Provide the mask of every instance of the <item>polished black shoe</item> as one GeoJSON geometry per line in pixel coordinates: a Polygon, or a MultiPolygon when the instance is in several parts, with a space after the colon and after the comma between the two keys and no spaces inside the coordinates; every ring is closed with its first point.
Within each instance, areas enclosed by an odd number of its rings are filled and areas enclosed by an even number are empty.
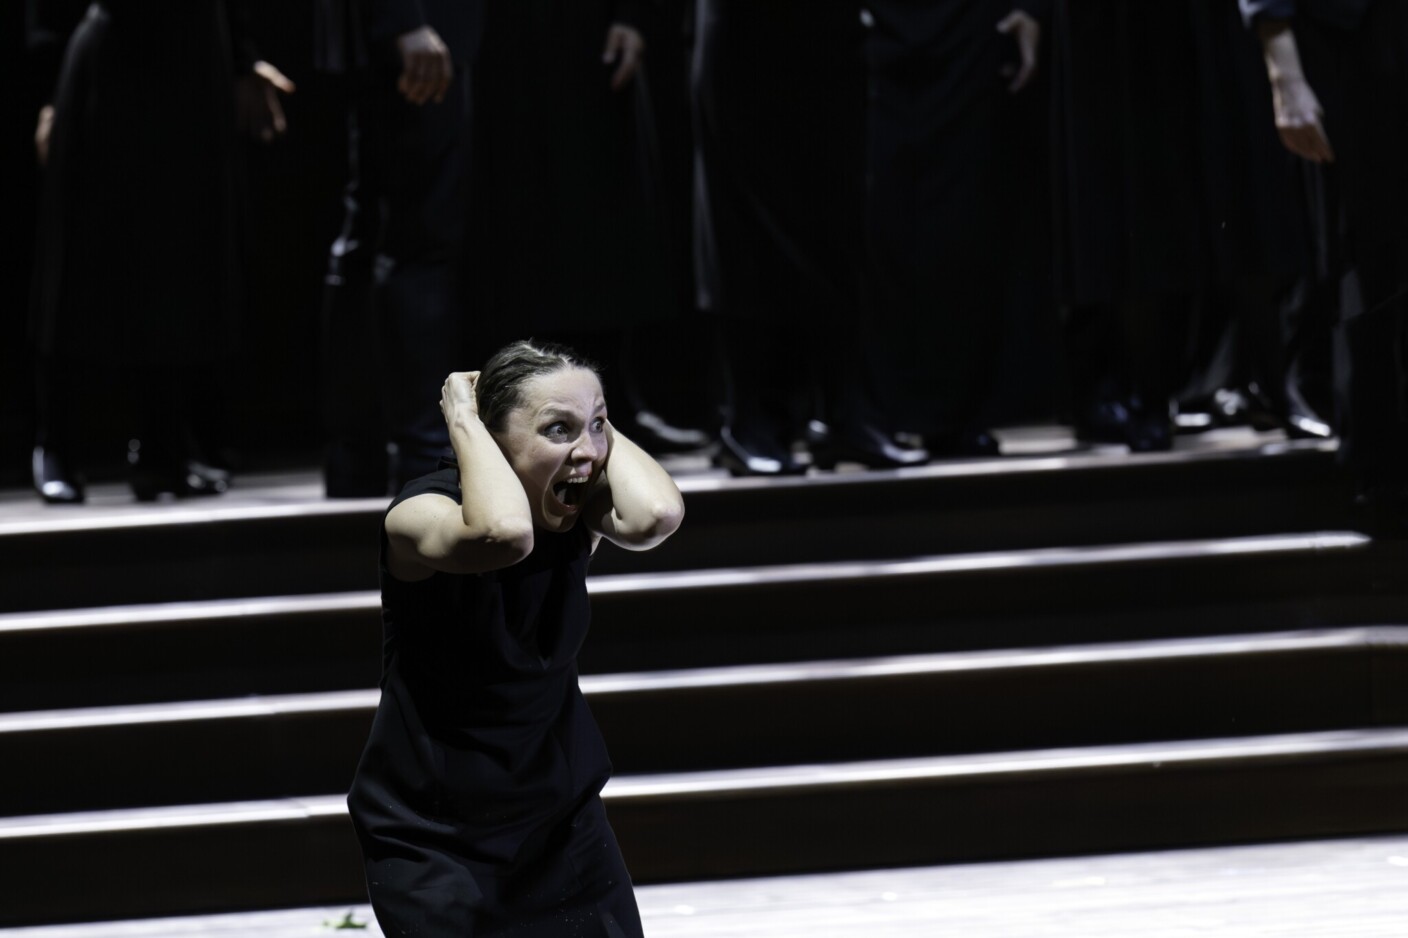
{"type": "Polygon", "coordinates": [[[711,436],[703,430],[674,426],[650,410],[641,410],[634,415],[625,426],[631,429],[622,429],[630,439],[652,454],[664,454],[694,452],[709,446],[712,441],[711,436]]]}
{"type": "Polygon", "coordinates": [[[1075,427],[1076,436],[1078,440],[1089,443],[1115,443],[1122,444],[1127,442],[1129,427],[1134,418],[1129,407],[1124,401],[1111,399],[1095,402],[1084,409],[1077,417],[1075,427]]]}
{"type": "Polygon", "coordinates": [[[1253,383],[1243,388],[1220,388],[1207,397],[1189,402],[1181,402],[1173,419],[1175,433],[1196,433],[1223,427],[1248,426],[1259,432],[1281,429],[1291,432],[1287,418],[1278,412],[1276,407],[1253,383]]]}
{"type": "Polygon", "coordinates": [[[977,429],[970,429],[926,436],[925,441],[931,455],[936,458],[964,458],[1001,456],[1000,444],[996,437],[987,430],[977,429]]]}
{"type": "Polygon", "coordinates": [[[32,475],[34,488],[44,502],[50,504],[82,504],[86,498],[82,479],[68,471],[66,460],[53,451],[37,445],[32,453],[32,475]]]}
{"type": "Polygon", "coordinates": [[[129,469],[128,480],[136,500],[140,502],[150,502],[166,494],[179,498],[218,495],[227,491],[230,484],[229,472],[189,458],[171,458],[157,459],[142,455],[140,443],[134,440],[129,443],[128,462],[129,469]]]}
{"type": "Polygon", "coordinates": [[[920,446],[904,445],[889,434],[873,426],[862,425],[853,427],[810,433],[810,446],[813,457],[813,465],[821,469],[834,469],[839,462],[854,462],[873,468],[899,468],[923,465],[931,459],[928,450],[920,446]]]}
{"type": "Polygon", "coordinates": [[[1299,388],[1292,383],[1287,384],[1285,398],[1285,431],[1289,437],[1304,439],[1327,439],[1335,436],[1335,429],[1328,420],[1322,418],[1320,414],[1329,411],[1319,410],[1309,402],[1299,388]]]}
{"type": "Polygon", "coordinates": [[[1126,433],[1126,443],[1132,453],[1169,451],[1173,445],[1173,424],[1169,417],[1142,415],[1137,417],[1128,425],[1126,433]]]}
{"type": "Polygon", "coordinates": [[[1299,395],[1295,395],[1287,402],[1284,426],[1287,436],[1294,439],[1328,439],[1334,435],[1334,430],[1327,420],[1322,419],[1299,395]]]}
{"type": "Polygon", "coordinates": [[[746,446],[735,438],[730,428],[724,427],[720,429],[719,450],[713,458],[715,465],[727,469],[733,476],[775,476],[798,475],[804,473],[805,467],[796,460],[791,453],[779,447],[746,446]]]}

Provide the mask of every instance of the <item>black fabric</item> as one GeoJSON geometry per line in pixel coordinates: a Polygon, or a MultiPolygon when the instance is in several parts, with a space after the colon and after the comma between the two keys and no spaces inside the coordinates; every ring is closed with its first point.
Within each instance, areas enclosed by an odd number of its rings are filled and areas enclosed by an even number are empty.
{"type": "Polygon", "coordinates": [[[655,321],[677,313],[665,223],[653,190],[658,184],[658,148],[650,99],[651,36],[642,68],[627,87],[615,92],[609,86],[616,65],[601,61],[608,29],[616,20],[612,3],[599,0],[519,0],[489,5],[485,48],[476,66],[476,139],[469,256],[473,265],[472,303],[479,320],[507,341],[531,335],[546,341],[560,332],[616,329],[655,321]]]}
{"type": "Polygon", "coordinates": [[[1329,311],[1320,300],[1305,176],[1317,170],[1285,150],[1270,119],[1271,98],[1259,42],[1242,24],[1235,0],[1198,1],[1187,4],[1192,16],[1197,90],[1197,172],[1201,208],[1199,222],[1205,255],[1194,338],[1196,368],[1184,391],[1189,398],[1205,397],[1221,387],[1255,388],[1265,402],[1281,413],[1288,411],[1290,395],[1304,395],[1329,365],[1318,366],[1314,350],[1329,349],[1329,311]]]}
{"type": "MultiPolygon", "coordinates": [[[[592,543],[590,532],[580,524],[564,534],[535,531],[535,550],[518,565],[473,577],[436,573],[424,582],[402,583],[389,574],[383,535],[381,570],[384,636],[382,698],[348,801],[366,860],[369,892],[381,926],[388,935],[640,935],[630,883],[597,798],[611,771],[604,743],[578,686],[576,657],[588,630],[590,615],[585,581],[592,543]]],[[[445,468],[409,483],[391,506],[423,494],[459,498],[457,469],[445,468]]]]}
{"type": "Polygon", "coordinates": [[[1307,79],[1322,104],[1326,133],[1336,154],[1336,162],[1324,168],[1329,272],[1337,288],[1339,323],[1336,338],[1336,389],[1343,453],[1364,488],[1403,487],[1408,474],[1408,223],[1408,163],[1400,158],[1408,144],[1408,11],[1399,0],[1376,0],[1368,5],[1358,29],[1348,32],[1304,15],[1293,24],[1307,79]]]}
{"type": "Polygon", "coordinates": [[[1250,23],[1261,17],[1280,19],[1290,19],[1298,13],[1339,29],[1353,29],[1358,27],[1374,0],[1240,0],[1241,11],[1246,21],[1250,23]]]}
{"type": "Polygon", "coordinates": [[[395,59],[394,44],[397,36],[429,24],[445,43],[455,63],[461,65],[471,64],[477,52],[482,34],[484,9],[481,0],[343,0],[353,4],[360,19],[369,48],[369,58],[376,60],[395,59]]]}
{"type": "Polygon", "coordinates": [[[817,4],[800,0],[760,3],[743,0],[699,0],[692,84],[696,108],[696,264],[700,308],[726,317],[812,329],[833,327],[856,315],[864,185],[863,146],[865,78],[858,10],[843,4],[817,4]]]}
{"type": "Polygon", "coordinates": [[[1063,1],[1057,5],[1051,54],[1056,84],[1057,145],[1054,155],[1059,231],[1058,275],[1063,298],[1072,305],[1113,304],[1152,296],[1189,293],[1196,283],[1198,260],[1196,81],[1192,22],[1187,5],[1180,3],[1154,5],[1113,0],[1082,2],[1063,1]]]}
{"type": "Polygon", "coordinates": [[[55,110],[48,164],[43,174],[33,302],[33,333],[41,355],[89,360],[121,360],[130,364],[193,363],[218,359],[231,348],[241,302],[232,46],[226,5],[218,0],[171,0],[162,3],[107,0],[92,6],[68,43],[53,99],[55,110]]]}
{"type": "Polygon", "coordinates": [[[1093,3],[1064,0],[1055,6],[1050,56],[1055,94],[1053,168],[1055,187],[1058,294],[1068,309],[1067,334],[1073,404],[1078,424],[1086,412],[1106,402],[1123,399],[1161,423],[1188,362],[1188,319],[1203,270],[1198,160],[1197,81],[1193,22],[1187,3],[1147,4],[1108,0],[1093,3]]]}
{"type": "Polygon", "coordinates": [[[25,17],[25,43],[30,73],[44,100],[49,101],[57,84],[67,43],[90,4],[91,0],[26,0],[25,17]]]}
{"type": "Polygon", "coordinates": [[[1014,103],[1002,65],[1017,60],[1016,46],[995,27],[1012,6],[1000,0],[918,4],[905,0],[874,0],[869,6],[874,23],[866,40],[870,83],[868,118],[868,175],[866,229],[877,331],[886,344],[897,386],[885,408],[905,427],[929,433],[968,429],[976,423],[996,370],[1004,312],[1003,276],[1010,262],[1008,235],[1016,228],[1012,198],[1016,161],[1005,145],[1010,136],[1006,123],[1014,103]]]}
{"type": "Polygon", "coordinates": [[[459,68],[443,101],[412,106],[396,91],[394,75],[376,67],[357,79],[349,125],[349,179],[344,226],[332,248],[324,302],[323,342],[325,427],[330,441],[364,452],[382,452],[388,439],[398,446],[400,483],[430,470],[449,439],[436,403],[445,376],[461,367],[460,340],[463,317],[460,265],[466,219],[471,141],[471,73],[459,68]]]}
{"type": "Polygon", "coordinates": [[[877,383],[875,337],[864,317],[865,88],[864,34],[857,7],[790,0],[761,4],[730,0],[701,0],[696,7],[692,85],[695,140],[694,265],[697,308],[718,317],[728,399],[720,407],[734,437],[747,446],[787,447],[807,416],[818,415],[839,425],[873,420],[877,383]]]}

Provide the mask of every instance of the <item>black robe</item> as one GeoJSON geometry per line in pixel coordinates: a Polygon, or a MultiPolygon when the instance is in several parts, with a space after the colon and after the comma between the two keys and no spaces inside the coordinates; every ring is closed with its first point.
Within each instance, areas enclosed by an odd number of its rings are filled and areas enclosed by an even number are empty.
{"type": "MultiPolygon", "coordinates": [[[[248,67],[253,58],[232,37],[232,23],[223,0],[103,0],[92,5],[67,42],[52,97],[55,110],[48,162],[43,174],[32,315],[33,335],[42,356],[79,360],[117,360],[127,364],[188,365],[221,357],[230,347],[241,295],[233,80],[238,66],[248,67]]],[[[36,0],[32,21],[40,49],[55,48],[55,30],[62,34],[65,5],[36,0]]]]}
{"type": "Polygon", "coordinates": [[[484,46],[475,70],[476,136],[472,176],[468,289],[475,321],[504,339],[615,329],[659,320],[677,312],[665,225],[658,191],[658,152],[649,97],[655,18],[650,4],[599,0],[517,0],[489,5],[484,46]],[[613,92],[608,85],[615,65],[602,63],[602,50],[611,24],[633,25],[648,39],[643,68],[626,88],[613,92]]]}
{"type": "Polygon", "coordinates": [[[696,112],[696,266],[700,308],[731,320],[811,331],[832,328],[857,314],[861,271],[861,219],[864,194],[864,40],[858,5],[793,1],[759,3],[736,0],[700,0],[692,81],[696,112]]]}

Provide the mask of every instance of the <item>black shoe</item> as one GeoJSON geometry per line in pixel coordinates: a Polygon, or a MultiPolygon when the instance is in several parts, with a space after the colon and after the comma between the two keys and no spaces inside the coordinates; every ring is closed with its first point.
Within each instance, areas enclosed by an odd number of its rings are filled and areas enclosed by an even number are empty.
{"type": "Polygon", "coordinates": [[[1319,411],[1307,400],[1299,388],[1288,381],[1285,397],[1285,429],[1288,437],[1304,439],[1329,439],[1335,435],[1335,429],[1328,420],[1323,419],[1320,414],[1328,411],[1319,411]]]}
{"type": "Polygon", "coordinates": [[[1253,382],[1244,388],[1221,388],[1213,392],[1209,397],[1180,405],[1174,421],[1176,433],[1194,433],[1222,427],[1248,426],[1259,432],[1284,429],[1290,432],[1287,418],[1282,415],[1253,382]]]}
{"type": "Polygon", "coordinates": [[[1159,452],[1171,450],[1173,443],[1173,428],[1172,421],[1166,417],[1143,415],[1134,419],[1127,427],[1126,442],[1131,452],[1159,452]]]}
{"type": "Polygon", "coordinates": [[[1287,436],[1294,439],[1330,439],[1334,434],[1333,427],[1316,413],[1297,395],[1288,402],[1284,423],[1287,436]]]}
{"type": "Polygon", "coordinates": [[[840,430],[814,431],[810,435],[814,466],[821,469],[834,469],[839,461],[856,462],[871,468],[899,468],[923,465],[929,461],[931,455],[924,447],[908,446],[899,442],[891,435],[871,425],[859,425],[840,430]]]}
{"type": "Polygon", "coordinates": [[[231,477],[228,472],[189,458],[158,458],[142,455],[140,441],[133,440],[129,444],[128,460],[129,470],[129,484],[138,502],[151,502],[163,495],[171,495],[179,498],[218,495],[228,491],[231,477]]]}
{"type": "Polygon", "coordinates": [[[694,452],[707,447],[712,441],[709,434],[699,429],[677,427],[666,422],[663,418],[649,410],[641,410],[622,423],[613,422],[630,439],[648,452],[655,455],[694,452]]]}
{"type": "Polygon", "coordinates": [[[1076,416],[1075,433],[1078,440],[1091,443],[1127,443],[1129,427],[1133,419],[1129,406],[1122,400],[1104,400],[1093,403],[1076,416]]]}
{"type": "Polygon", "coordinates": [[[745,445],[735,438],[731,429],[726,426],[720,429],[719,451],[713,458],[715,465],[727,469],[733,476],[773,476],[800,475],[806,470],[788,451],[778,446],[745,445]]]}
{"type": "Polygon", "coordinates": [[[925,442],[931,454],[936,458],[942,457],[957,458],[992,457],[1001,455],[1000,443],[995,436],[985,429],[956,431],[926,436],[925,442]]]}
{"type": "Polygon", "coordinates": [[[70,473],[65,459],[55,452],[36,445],[32,455],[32,475],[34,488],[44,502],[50,504],[82,504],[86,498],[82,479],[70,473]]]}
{"type": "Polygon", "coordinates": [[[1098,402],[1084,412],[1076,427],[1077,439],[1087,442],[1125,444],[1131,452],[1146,452],[1167,451],[1173,447],[1174,424],[1165,405],[1152,413],[1136,399],[1126,401],[1114,400],[1098,402]]]}

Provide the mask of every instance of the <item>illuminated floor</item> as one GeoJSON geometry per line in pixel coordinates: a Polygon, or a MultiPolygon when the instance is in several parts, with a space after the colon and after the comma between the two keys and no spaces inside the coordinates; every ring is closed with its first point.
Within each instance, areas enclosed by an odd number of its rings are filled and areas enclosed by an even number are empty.
{"type": "MultiPolygon", "coordinates": [[[[643,887],[637,893],[648,938],[932,938],[937,935],[970,938],[1178,938],[1193,936],[1364,938],[1408,935],[1408,835],[1239,847],[643,887]]],[[[335,934],[332,925],[347,919],[367,927],[349,933],[381,936],[366,907],[338,907],[206,917],[0,931],[4,938],[161,938],[246,935],[273,938],[335,934]]]]}

